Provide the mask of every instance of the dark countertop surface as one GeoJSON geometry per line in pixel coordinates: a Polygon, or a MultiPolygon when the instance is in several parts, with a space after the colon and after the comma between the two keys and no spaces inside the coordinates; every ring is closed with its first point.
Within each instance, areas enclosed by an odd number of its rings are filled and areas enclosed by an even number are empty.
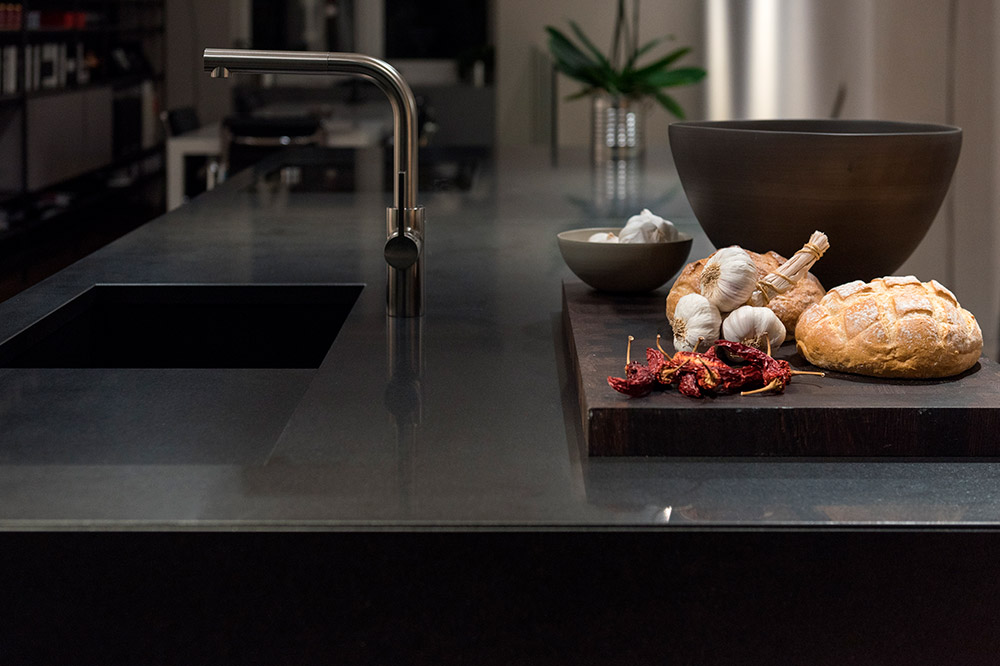
{"type": "Polygon", "coordinates": [[[766,459],[592,459],[585,455],[561,313],[561,282],[573,277],[559,256],[554,234],[568,228],[611,225],[647,206],[696,236],[692,259],[712,251],[693,219],[667,155],[653,153],[641,173],[593,172],[585,156],[564,153],[554,168],[545,150],[504,150],[479,174],[472,189],[421,192],[426,212],[426,315],[418,320],[387,320],[385,315],[384,212],[390,196],[375,186],[344,193],[288,192],[278,187],[251,188],[254,175],[248,171],[0,305],[0,340],[4,340],[95,284],[260,283],[362,283],[366,286],[319,369],[0,369],[0,527],[9,530],[54,529],[205,529],[594,528],[670,526],[766,528],[842,526],[995,527],[1000,517],[1000,464],[990,461],[766,459]]]}

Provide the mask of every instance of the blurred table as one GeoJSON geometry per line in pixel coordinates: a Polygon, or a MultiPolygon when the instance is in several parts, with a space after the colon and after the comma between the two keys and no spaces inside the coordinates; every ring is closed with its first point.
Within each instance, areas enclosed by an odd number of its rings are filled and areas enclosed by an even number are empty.
{"type": "MultiPolygon", "coordinates": [[[[381,108],[373,109],[371,105],[363,104],[334,109],[322,121],[324,132],[323,145],[327,147],[360,148],[380,145],[392,132],[392,114],[385,114],[381,108]]],[[[173,210],[184,204],[185,158],[193,156],[219,158],[222,153],[222,122],[215,122],[186,133],[167,138],[166,142],[167,176],[166,188],[167,210],[173,210]]],[[[259,115],[270,115],[289,111],[284,108],[265,107],[259,111],[259,115]]]]}

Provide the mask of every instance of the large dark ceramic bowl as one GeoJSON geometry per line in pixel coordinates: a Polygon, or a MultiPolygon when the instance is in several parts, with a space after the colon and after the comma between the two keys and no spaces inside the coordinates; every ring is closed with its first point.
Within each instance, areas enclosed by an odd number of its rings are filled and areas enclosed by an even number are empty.
{"type": "Polygon", "coordinates": [[[961,148],[962,130],[950,126],[883,121],[819,120],[781,120],[678,122],[669,126],[670,144],[678,174],[695,216],[716,248],[735,244],[760,253],[772,250],[789,257],[804,244],[815,229],[827,233],[831,248],[811,271],[829,288],[856,279],[866,280],[893,274],[918,246],[935,217],[949,186],[961,148]]]}

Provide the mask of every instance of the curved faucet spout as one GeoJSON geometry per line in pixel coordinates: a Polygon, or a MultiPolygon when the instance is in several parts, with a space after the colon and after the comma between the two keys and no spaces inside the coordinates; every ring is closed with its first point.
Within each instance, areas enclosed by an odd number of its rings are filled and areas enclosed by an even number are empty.
{"type": "Polygon", "coordinates": [[[356,76],[374,82],[389,98],[394,114],[394,171],[397,175],[394,185],[394,199],[396,207],[403,209],[416,207],[417,142],[417,111],[415,98],[409,86],[396,69],[382,60],[365,55],[352,53],[280,51],[206,48],[204,52],[204,70],[215,76],[227,77],[232,73],[251,73],[336,74],[356,76]]]}
{"type": "Polygon", "coordinates": [[[387,212],[388,312],[391,316],[417,316],[422,314],[423,300],[422,269],[423,209],[417,205],[417,112],[415,98],[409,86],[396,69],[380,59],[353,53],[280,51],[206,48],[204,52],[204,69],[214,77],[226,77],[233,73],[341,74],[363,78],[374,82],[388,97],[392,106],[394,121],[394,160],[393,207],[387,212]],[[402,254],[414,257],[412,261],[399,261],[401,247],[411,252],[402,254]]]}

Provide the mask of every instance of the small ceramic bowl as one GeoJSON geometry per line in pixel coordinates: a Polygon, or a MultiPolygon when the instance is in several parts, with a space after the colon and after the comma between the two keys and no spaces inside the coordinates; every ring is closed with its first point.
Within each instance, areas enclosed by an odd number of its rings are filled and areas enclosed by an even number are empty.
{"type": "Polygon", "coordinates": [[[672,278],[685,264],[692,245],[692,237],[679,231],[677,240],[660,243],[611,243],[591,242],[587,240],[595,233],[617,233],[621,231],[621,227],[601,227],[565,231],[558,234],[558,244],[564,260],[573,273],[589,286],[601,291],[624,293],[640,293],[655,290],[672,278]]]}

